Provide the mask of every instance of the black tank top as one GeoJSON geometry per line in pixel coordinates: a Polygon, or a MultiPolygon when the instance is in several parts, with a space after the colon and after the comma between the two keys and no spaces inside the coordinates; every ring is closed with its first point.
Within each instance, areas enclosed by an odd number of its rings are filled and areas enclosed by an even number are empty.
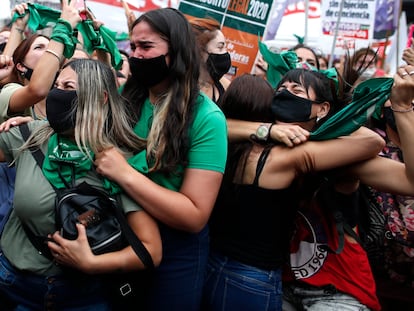
{"type": "Polygon", "coordinates": [[[289,244],[292,234],[295,214],[298,206],[298,197],[295,193],[296,187],[295,183],[284,189],[265,189],[258,186],[258,181],[271,147],[263,150],[258,162],[254,182],[250,184],[233,184],[227,189],[221,189],[210,220],[211,248],[234,260],[263,269],[272,270],[280,268],[287,262],[289,251],[289,244]]]}

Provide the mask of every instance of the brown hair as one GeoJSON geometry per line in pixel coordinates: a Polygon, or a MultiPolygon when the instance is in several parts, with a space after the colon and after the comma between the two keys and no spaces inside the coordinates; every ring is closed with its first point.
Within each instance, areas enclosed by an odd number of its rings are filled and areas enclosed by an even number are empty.
{"type": "Polygon", "coordinates": [[[189,20],[194,32],[198,46],[201,51],[206,51],[205,48],[209,41],[211,41],[216,35],[216,31],[221,29],[219,22],[214,19],[210,18],[194,18],[189,20]]]}
{"type": "MultiPolygon", "coordinates": [[[[377,52],[379,51],[374,51],[374,50],[368,47],[364,48],[361,48],[356,51],[355,52],[351,58],[351,67],[355,67],[361,59],[364,63],[368,55],[374,56],[373,60],[369,63],[371,64],[372,63],[376,64],[377,58],[377,52]]],[[[370,65],[366,66],[360,65],[359,68],[355,68],[355,70],[359,71],[363,71],[370,65]]]]}
{"type": "Polygon", "coordinates": [[[21,42],[15,50],[12,55],[14,64],[15,65],[10,75],[9,82],[22,83],[22,80],[20,76],[22,74],[17,70],[16,65],[20,63],[20,64],[24,65],[24,60],[26,56],[30,50],[30,48],[35,40],[40,37],[43,37],[49,39],[47,36],[39,34],[33,34],[28,37],[21,42]]]}

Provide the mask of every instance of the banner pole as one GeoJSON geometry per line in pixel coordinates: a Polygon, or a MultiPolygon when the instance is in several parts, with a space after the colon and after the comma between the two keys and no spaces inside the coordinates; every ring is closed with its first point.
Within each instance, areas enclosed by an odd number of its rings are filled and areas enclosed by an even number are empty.
{"type": "Polygon", "coordinates": [[[338,34],[339,26],[343,9],[344,1],[345,0],[341,0],[340,7],[338,15],[337,23],[335,29],[332,45],[331,52],[329,59],[328,68],[331,68],[333,63],[334,58],[335,46],[338,34]]]}
{"type": "Polygon", "coordinates": [[[309,7],[309,0],[305,0],[305,20],[304,37],[304,41],[303,41],[305,45],[307,45],[308,39],[308,25],[309,7]]]}

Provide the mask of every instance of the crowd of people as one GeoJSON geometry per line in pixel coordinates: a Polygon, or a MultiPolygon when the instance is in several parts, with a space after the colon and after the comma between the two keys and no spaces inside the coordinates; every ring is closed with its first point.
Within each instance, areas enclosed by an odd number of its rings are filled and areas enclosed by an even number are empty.
{"type": "MultiPolygon", "coordinates": [[[[414,58],[408,49],[403,57],[406,63],[391,78],[378,68],[378,54],[369,47],[344,56],[338,67],[328,68],[329,60],[307,45],[299,44],[291,48],[290,69],[283,73],[279,81],[270,81],[268,63],[277,50],[259,57],[251,73],[230,79],[226,75],[232,64],[219,23],[211,18],[190,18],[173,8],[150,10],[137,18],[125,7],[132,52],[115,51],[124,64],[115,66],[113,52],[100,46],[92,53],[84,46],[81,31],[74,31],[83,21],[74,1],[62,0],[61,10],[50,35],[28,30],[33,4],[19,4],[12,10],[13,22],[5,31],[0,61],[0,163],[16,173],[13,207],[0,238],[0,305],[5,310],[120,310],[111,285],[112,277],[126,274],[140,284],[141,293],[129,301],[131,310],[285,310],[388,310],[408,307],[410,297],[394,299],[381,286],[393,282],[408,292],[414,288],[414,229],[409,225],[413,217],[414,164],[403,160],[414,157],[414,146],[411,134],[414,130],[414,58]],[[55,211],[56,189],[64,187],[68,180],[77,184],[86,182],[111,195],[118,196],[128,224],[147,250],[155,267],[151,271],[129,245],[114,251],[96,255],[91,249],[84,224],[77,224],[78,235],[75,240],[64,238],[56,226],[55,211]],[[386,219],[379,261],[375,261],[359,238],[361,234],[359,188],[367,185],[386,219]],[[40,251],[28,235],[26,228],[45,239],[50,258],[40,251]],[[333,207],[337,207],[351,231],[341,232],[333,207]],[[32,152],[38,148],[46,158],[40,168],[32,152]],[[20,129],[21,124],[28,124],[30,136],[26,141],[20,129]]],[[[86,10],[98,37],[102,24],[86,10]]]]}

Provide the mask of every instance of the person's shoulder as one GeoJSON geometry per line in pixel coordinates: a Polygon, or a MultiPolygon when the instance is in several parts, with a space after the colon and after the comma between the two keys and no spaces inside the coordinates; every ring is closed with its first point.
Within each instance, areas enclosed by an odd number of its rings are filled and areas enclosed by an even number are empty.
{"type": "MultiPolygon", "coordinates": [[[[34,120],[29,122],[28,121],[27,125],[29,129],[29,134],[30,134],[40,127],[48,123],[46,122],[48,121],[38,120],[34,120]]],[[[9,131],[12,135],[12,136],[19,137],[23,137],[21,133],[19,125],[14,127],[11,127],[9,131]]]]}
{"type": "Polygon", "coordinates": [[[231,80],[225,77],[225,76],[220,79],[220,83],[221,83],[225,91],[231,83],[231,80]]]}
{"type": "Polygon", "coordinates": [[[220,111],[221,113],[221,110],[216,103],[213,102],[211,98],[208,97],[205,93],[201,92],[200,92],[196,100],[196,103],[197,107],[196,111],[200,112],[200,111],[205,112],[209,112],[220,111]]]}
{"type": "Polygon", "coordinates": [[[12,82],[10,83],[8,83],[3,86],[1,90],[1,93],[6,92],[10,92],[23,87],[21,84],[12,82]]]}
{"type": "MultiPolygon", "coordinates": [[[[14,83],[8,83],[3,86],[0,92],[0,98],[4,99],[6,98],[10,98],[13,93],[17,90],[23,87],[21,84],[12,82],[14,83]]],[[[8,100],[7,101],[8,103],[8,100]]]]}

